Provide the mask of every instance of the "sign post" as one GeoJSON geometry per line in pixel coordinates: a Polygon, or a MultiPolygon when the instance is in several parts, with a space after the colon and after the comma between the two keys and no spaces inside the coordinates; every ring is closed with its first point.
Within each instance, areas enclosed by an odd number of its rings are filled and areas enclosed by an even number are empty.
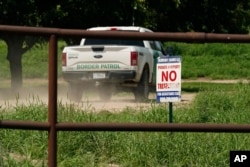
{"type": "Polygon", "coordinates": [[[156,70],[156,98],[157,102],[169,102],[169,122],[172,123],[173,121],[173,116],[172,111],[173,105],[172,107],[172,102],[177,102],[181,101],[181,57],[179,56],[163,56],[158,58],[156,70]]]}

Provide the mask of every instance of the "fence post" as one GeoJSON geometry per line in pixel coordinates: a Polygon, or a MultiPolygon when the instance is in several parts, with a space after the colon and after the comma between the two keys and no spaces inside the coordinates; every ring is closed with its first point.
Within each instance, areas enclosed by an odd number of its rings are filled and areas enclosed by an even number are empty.
{"type": "Polygon", "coordinates": [[[55,35],[51,35],[49,41],[49,52],[48,59],[49,69],[48,74],[49,78],[48,85],[48,119],[50,127],[49,129],[48,142],[48,166],[51,167],[56,167],[57,165],[57,133],[56,129],[57,117],[57,39],[55,35]]]}

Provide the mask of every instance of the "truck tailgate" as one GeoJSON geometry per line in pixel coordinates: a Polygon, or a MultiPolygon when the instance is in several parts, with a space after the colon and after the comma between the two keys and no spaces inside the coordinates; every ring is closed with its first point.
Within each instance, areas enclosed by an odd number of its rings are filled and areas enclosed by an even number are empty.
{"type": "Polygon", "coordinates": [[[63,52],[67,53],[66,58],[67,67],[66,65],[63,70],[72,71],[96,71],[117,70],[135,70],[136,66],[131,66],[131,53],[133,50],[133,46],[101,46],[98,45],[94,46],[81,46],[67,47],[63,52]]]}

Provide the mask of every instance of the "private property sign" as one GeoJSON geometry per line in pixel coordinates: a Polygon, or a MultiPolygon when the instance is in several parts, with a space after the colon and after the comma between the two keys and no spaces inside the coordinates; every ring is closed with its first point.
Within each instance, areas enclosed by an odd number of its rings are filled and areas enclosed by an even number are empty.
{"type": "Polygon", "coordinates": [[[181,100],[181,57],[179,56],[163,56],[158,58],[158,60],[156,68],[156,94],[157,102],[177,102],[181,100]]]}

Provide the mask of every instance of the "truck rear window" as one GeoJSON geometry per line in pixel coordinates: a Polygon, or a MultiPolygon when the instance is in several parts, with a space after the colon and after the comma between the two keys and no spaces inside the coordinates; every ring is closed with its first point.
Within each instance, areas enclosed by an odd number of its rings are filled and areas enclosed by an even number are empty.
{"type": "Polygon", "coordinates": [[[142,40],[127,40],[121,39],[123,40],[117,39],[101,39],[87,38],[85,41],[84,45],[120,45],[137,46],[144,47],[144,44],[142,40]]]}

